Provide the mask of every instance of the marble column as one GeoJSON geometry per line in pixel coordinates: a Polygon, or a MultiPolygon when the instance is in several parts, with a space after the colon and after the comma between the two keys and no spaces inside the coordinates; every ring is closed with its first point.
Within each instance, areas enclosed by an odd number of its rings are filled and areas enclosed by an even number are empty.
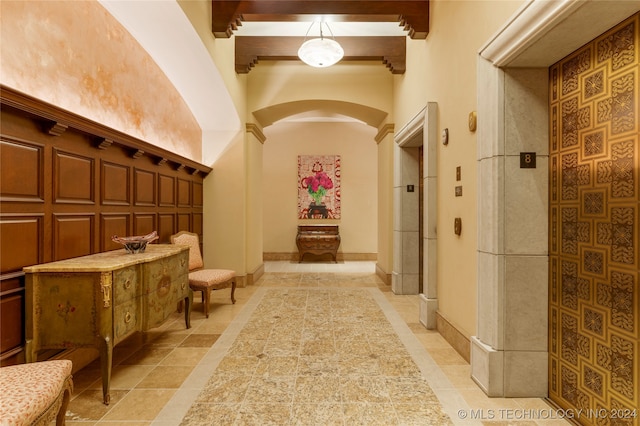
{"type": "Polygon", "coordinates": [[[548,133],[547,68],[523,69],[502,69],[479,57],[478,70],[479,77],[478,116],[483,118],[478,128],[478,314],[477,335],[471,338],[471,359],[472,377],[488,395],[506,397],[543,397],[547,395],[548,271],[548,133]],[[521,153],[536,153],[536,168],[521,168],[521,153]]]}

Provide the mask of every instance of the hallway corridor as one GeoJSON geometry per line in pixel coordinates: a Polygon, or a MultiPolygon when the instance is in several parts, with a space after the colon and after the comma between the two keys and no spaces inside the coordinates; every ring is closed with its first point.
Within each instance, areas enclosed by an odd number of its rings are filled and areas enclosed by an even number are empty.
{"type": "MultiPolygon", "coordinates": [[[[118,345],[114,351],[114,364],[111,383],[111,405],[102,405],[99,362],[92,363],[74,375],[74,392],[67,414],[67,421],[73,425],[162,425],[177,424],[193,403],[197,395],[190,395],[184,384],[200,379],[196,373],[211,359],[220,359],[224,354],[215,344],[224,332],[226,340],[235,339],[255,307],[255,299],[262,296],[267,290],[288,288],[311,289],[331,288],[354,289],[365,288],[372,294],[430,385],[453,424],[477,424],[530,426],[539,425],[568,425],[544,400],[533,398],[488,398],[470,378],[470,365],[436,332],[425,329],[418,321],[419,296],[396,296],[375,274],[374,262],[314,263],[266,262],[264,275],[254,286],[236,289],[237,304],[230,305],[228,290],[213,292],[209,319],[203,317],[199,294],[195,295],[191,329],[185,330],[181,314],[175,313],[163,326],[148,333],[145,343],[143,336],[137,335],[118,345]]],[[[398,424],[439,425],[442,420],[422,418],[417,422],[398,424]]],[[[255,423],[237,418],[235,424],[270,424],[261,419],[255,423]]],[[[315,424],[298,420],[297,424],[315,424]]]]}

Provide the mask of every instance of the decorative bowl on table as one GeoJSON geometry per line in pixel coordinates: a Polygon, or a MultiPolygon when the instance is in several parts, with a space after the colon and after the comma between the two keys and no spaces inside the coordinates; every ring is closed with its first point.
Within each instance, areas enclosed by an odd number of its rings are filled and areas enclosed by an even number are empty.
{"type": "Polygon", "coordinates": [[[155,231],[143,236],[119,237],[115,235],[111,237],[112,241],[122,244],[127,252],[132,254],[144,252],[148,243],[153,241],[159,238],[159,237],[156,231],[155,231]]]}

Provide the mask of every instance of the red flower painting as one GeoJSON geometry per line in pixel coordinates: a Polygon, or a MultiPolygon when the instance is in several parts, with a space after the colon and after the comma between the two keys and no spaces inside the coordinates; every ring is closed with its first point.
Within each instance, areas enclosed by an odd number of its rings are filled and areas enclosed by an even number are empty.
{"type": "Polygon", "coordinates": [[[328,155],[322,156],[315,155],[311,156],[298,156],[298,218],[303,219],[340,219],[340,156],[334,155],[328,155]]]}

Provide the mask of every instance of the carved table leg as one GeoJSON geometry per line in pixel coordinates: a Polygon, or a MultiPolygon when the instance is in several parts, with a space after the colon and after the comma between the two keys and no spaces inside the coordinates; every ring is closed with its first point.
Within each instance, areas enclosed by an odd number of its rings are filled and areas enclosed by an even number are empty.
{"type": "Polygon", "coordinates": [[[106,336],[99,349],[100,353],[101,369],[102,376],[103,394],[103,403],[108,406],[110,402],[110,380],[111,376],[112,360],[113,344],[110,337],[106,336]]]}
{"type": "MultiPolygon", "coordinates": [[[[185,297],[184,301],[185,309],[185,324],[187,329],[191,328],[190,321],[191,310],[193,302],[193,292],[190,288],[188,297],[185,297]]],[[[182,306],[182,300],[179,305],[182,306]]]]}

